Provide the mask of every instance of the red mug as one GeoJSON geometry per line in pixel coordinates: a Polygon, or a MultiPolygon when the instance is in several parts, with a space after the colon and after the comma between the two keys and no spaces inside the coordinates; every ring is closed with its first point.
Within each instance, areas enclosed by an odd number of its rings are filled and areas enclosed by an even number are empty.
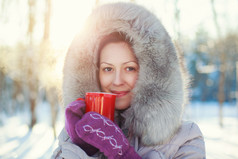
{"type": "Polygon", "coordinates": [[[114,116],[115,104],[116,94],[100,92],[87,92],[86,95],[85,99],[86,107],[86,112],[88,112],[93,111],[98,113],[108,118],[113,121],[114,121],[114,116]]]}

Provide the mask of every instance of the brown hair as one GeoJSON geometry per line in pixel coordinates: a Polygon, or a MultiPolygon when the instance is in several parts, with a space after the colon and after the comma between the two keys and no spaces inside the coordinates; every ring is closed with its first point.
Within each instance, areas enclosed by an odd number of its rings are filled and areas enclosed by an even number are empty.
{"type": "Polygon", "coordinates": [[[128,44],[132,50],[134,52],[132,48],[132,43],[131,39],[130,39],[126,36],[127,35],[121,32],[114,32],[108,35],[103,38],[102,39],[99,46],[98,52],[100,55],[100,53],[104,46],[105,46],[110,43],[124,42],[128,44]]]}

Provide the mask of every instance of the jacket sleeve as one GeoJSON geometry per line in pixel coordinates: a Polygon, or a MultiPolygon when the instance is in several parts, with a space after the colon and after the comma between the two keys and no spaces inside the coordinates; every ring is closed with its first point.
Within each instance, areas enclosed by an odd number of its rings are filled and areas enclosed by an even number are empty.
{"type": "Polygon", "coordinates": [[[143,148],[140,153],[142,154],[142,158],[145,159],[204,159],[206,158],[205,151],[205,145],[203,136],[198,126],[194,123],[187,122],[189,123],[186,123],[182,124],[181,128],[169,143],[164,145],[160,145],[153,148],[147,147],[143,148]]]}
{"type": "Polygon", "coordinates": [[[63,129],[60,134],[58,138],[59,140],[59,146],[56,148],[51,157],[51,159],[97,159],[100,158],[96,156],[94,157],[88,156],[80,147],[72,143],[72,142],[67,134],[66,130],[64,129],[63,129]]]}
{"type": "Polygon", "coordinates": [[[141,157],[144,159],[167,159],[165,157],[160,151],[156,150],[153,150],[151,151],[145,155],[141,157]]]}
{"type": "Polygon", "coordinates": [[[188,134],[186,142],[182,145],[181,145],[176,153],[174,158],[177,159],[189,159],[193,158],[200,159],[204,159],[206,158],[205,151],[205,144],[203,136],[198,126],[194,123],[192,123],[190,129],[189,134],[188,134]]]}

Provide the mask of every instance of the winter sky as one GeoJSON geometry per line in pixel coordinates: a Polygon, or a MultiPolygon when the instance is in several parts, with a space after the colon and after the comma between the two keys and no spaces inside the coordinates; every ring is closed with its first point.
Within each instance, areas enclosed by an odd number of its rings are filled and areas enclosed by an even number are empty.
{"type": "MultiPolygon", "coordinates": [[[[72,40],[75,34],[80,31],[83,26],[85,20],[95,6],[95,0],[80,1],[78,0],[52,0],[51,32],[51,41],[55,48],[66,48],[72,40]]],[[[180,10],[180,20],[179,27],[182,34],[184,36],[191,39],[195,36],[197,30],[202,27],[207,29],[211,36],[216,36],[216,33],[213,20],[213,16],[211,8],[211,0],[178,0],[177,6],[180,10]]],[[[3,18],[0,23],[0,43],[10,45],[14,44],[18,41],[25,40],[28,23],[27,17],[28,11],[27,0],[16,1],[9,1],[6,5],[7,7],[1,9],[2,15],[0,18],[3,18]]],[[[176,0],[133,0],[138,4],[142,5],[147,8],[159,17],[162,22],[172,37],[174,37],[174,28],[175,24],[174,13],[175,9],[174,5],[176,0]]],[[[228,30],[237,28],[238,10],[237,12],[238,0],[215,0],[215,7],[218,13],[219,20],[218,21],[221,27],[222,33],[224,33],[228,30]]],[[[36,18],[36,23],[34,36],[35,40],[40,40],[42,37],[44,28],[43,24],[44,20],[44,13],[45,1],[36,1],[37,3],[35,10],[36,18]]],[[[98,0],[102,3],[113,2],[110,0],[98,0]]],[[[127,2],[130,0],[113,0],[114,1],[120,1],[127,2]]]]}

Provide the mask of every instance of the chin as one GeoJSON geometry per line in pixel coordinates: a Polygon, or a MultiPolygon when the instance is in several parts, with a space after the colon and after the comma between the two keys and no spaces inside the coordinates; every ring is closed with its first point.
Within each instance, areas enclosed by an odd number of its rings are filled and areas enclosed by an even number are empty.
{"type": "Polygon", "coordinates": [[[129,108],[131,99],[129,95],[129,98],[128,96],[124,96],[124,97],[117,98],[115,104],[115,109],[120,110],[124,110],[128,108],[129,108]]]}
{"type": "Polygon", "coordinates": [[[128,108],[130,104],[128,103],[121,104],[123,103],[119,104],[120,103],[116,104],[118,103],[115,104],[115,109],[119,110],[123,110],[128,108]]]}

